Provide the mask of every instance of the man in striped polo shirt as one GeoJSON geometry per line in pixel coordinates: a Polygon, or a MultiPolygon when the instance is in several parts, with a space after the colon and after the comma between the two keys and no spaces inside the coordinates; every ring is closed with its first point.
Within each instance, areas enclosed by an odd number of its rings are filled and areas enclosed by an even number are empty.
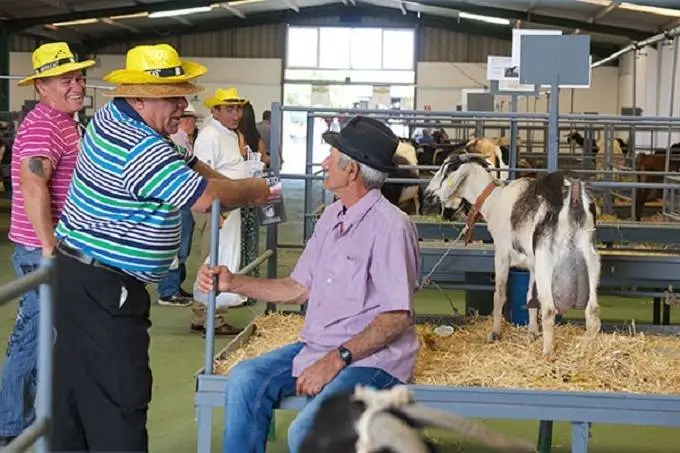
{"type": "Polygon", "coordinates": [[[203,65],[181,59],[174,48],[166,44],[137,46],[127,53],[126,67],[109,74],[103,79],[118,86],[106,95],[114,98],[96,112],[87,129],[62,216],[56,230],[58,240],[56,262],[58,281],[55,292],[57,307],[55,319],[57,334],[55,349],[53,451],[95,451],[148,452],[146,422],[152,382],[149,360],[150,299],[145,285],[158,282],[167,272],[178,251],[180,240],[180,210],[189,207],[197,211],[208,212],[215,197],[225,206],[238,206],[252,202],[262,206],[271,193],[264,178],[251,178],[237,181],[221,176],[173,144],[169,137],[176,132],[181,117],[188,104],[185,97],[197,94],[203,89],[190,81],[207,72],[203,65]]]}
{"type": "MultiPolygon", "coordinates": [[[[80,130],[73,116],[83,107],[85,80],[81,70],[96,63],[91,61],[77,63],[67,44],[61,42],[45,44],[34,51],[32,56],[33,74],[19,82],[20,86],[34,86],[40,100],[21,123],[14,142],[11,165],[11,174],[13,191],[9,239],[16,245],[12,259],[17,278],[25,276],[39,267],[42,256],[51,256],[55,245],[54,230],[66,198],[67,190],[79,150],[80,130]]],[[[3,370],[0,391],[0,447],[19,434],[33,421],[35,414],[33,409],[36,385],[35,378],[36,370],[39,300],[38,289],[34,288],[21,297],[14,329],[10,337],[3,370]]]]}

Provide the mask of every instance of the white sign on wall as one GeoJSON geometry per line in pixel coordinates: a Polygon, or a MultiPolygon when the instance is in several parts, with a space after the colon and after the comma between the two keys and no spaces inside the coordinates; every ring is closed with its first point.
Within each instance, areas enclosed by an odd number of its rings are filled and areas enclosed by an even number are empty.
{"type": "Polygon", "coordinates": [[[501,81],[499,80],[518,79],[519,75],[512,63],[512,57],[502,56],[487,56],[487,79],[490,81],[494,80],[501,81]]]}

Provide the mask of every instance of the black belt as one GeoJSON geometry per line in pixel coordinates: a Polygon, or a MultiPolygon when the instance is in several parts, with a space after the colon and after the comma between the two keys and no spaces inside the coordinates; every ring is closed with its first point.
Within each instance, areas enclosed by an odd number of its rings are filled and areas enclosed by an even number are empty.
{"type": "Polygon", "coordinates": [[[102,262],[91,256],[70,247],[61,242],[58,242],[56,248],[65,255],[79,261],[84,264],[99,268],[113,272],[129,278],[134,278],[120,269],[102,262]]]}

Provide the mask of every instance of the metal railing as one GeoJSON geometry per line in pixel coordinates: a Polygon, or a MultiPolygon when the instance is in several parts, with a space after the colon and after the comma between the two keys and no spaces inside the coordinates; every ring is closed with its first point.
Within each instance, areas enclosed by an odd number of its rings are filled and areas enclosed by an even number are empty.
{"type": "Polygon", "coordinates": [[[53,321],[54,303],[51,285],[53,281],[54,263],[53,258],[43,258],[40,267],[35,271],[23,277],[6,284],[0,287],[0,306],[6,305],[29,290],[39,287],[39,324],[37,370],[37,392],[35,404],[36,417],[34,422],[4,448],[0,448],[0,453],[22,453],[36,443],[36,453],[49,453],[51,448],[52,394],[53,348],[54,341],[53,330],[53,321]]]}

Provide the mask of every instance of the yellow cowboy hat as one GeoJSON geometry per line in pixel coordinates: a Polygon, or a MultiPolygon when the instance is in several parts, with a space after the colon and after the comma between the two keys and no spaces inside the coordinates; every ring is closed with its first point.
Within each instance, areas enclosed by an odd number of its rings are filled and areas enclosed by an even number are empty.
{"type": "Polygon", "coordinates": [[[220,105],[235,106],[242,106],[248,103],[246,99],[241,97],[235,87],[233,87],[226,89],[218,88],[212,97],[208,98],[203,101],[204,106],[209,109],[220,105]]]}
{"type": "Polygon", "coordinates": [[[142,45],[134,47],[127,52],[125,68],[112,71],[102,79],[119,87],[103,94],[108,97],[172,97],[193,95],[204,90],[201,86],[188,82],[207,73],[207,67],[192,61],[180,59],[179,55],[173,47],[167,44],[158,44],[156,45],[142,45]]]}
{"type": "Polygon", "coordinates": [[[17,86],[27,86],[39,79],[61,75],[72,71],[81,70],[96,64],[95,60],[89,60],[77,63],[74,55],[66,42],[54,42],[41,45],[32,53],[32,60],[33,74],[19,81],[17,86]]]}

